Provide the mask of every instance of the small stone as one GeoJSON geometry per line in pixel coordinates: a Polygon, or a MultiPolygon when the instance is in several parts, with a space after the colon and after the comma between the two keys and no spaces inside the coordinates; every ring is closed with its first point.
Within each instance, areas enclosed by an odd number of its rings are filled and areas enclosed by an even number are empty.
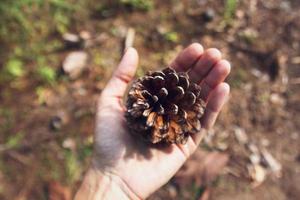
{"type": "Polygon", "coordinates": [[[270,141],[267,139],[263,138],[262,140],[261,138],[261,145],[265,147],[268,147],[270,145],[270,141]]]}
{"type": "Polygon", "coordinates": [[[83,45],[83,40],[81,40],[80,36],[76,35],[78,34],[68,33],[66,33],[62,36],[65,43],[65,47],[68,48],[72,49],[72,48],[76,49],[74,48],[81,48],[83,45]]]}
{"type": "Polygon", "coordinates": [[[63,121],[61,117],[57,116],[55,116],[50,119],[49,128],[53,131],[57,131],[61,129],[62,127],[62,121],[63,121]]]}
{"type": "Polygon", "coordinates": [[[206,10],[205,10],[203,14],[202,15],[202,16],[204,20],[204,21],[209,22],[211,22],[215,17],[215,11],[213,9],[209,8],[206,10]]]}
{"type": "Polygon", "coordinates": [[[252,165],[248,166],[248,171],[250,176],[254,182],[253,185],[255,187],[259,186],[266,178],[266,172],[265,167],[264,169],[261,165],[257,164],[256,165],[252,165]]]}
{"type": "Polygon", "coordinates": [[[66,138],[63,142],[62,145],[64,148],[72,150],[75,150],[76,146],[76,141],[75,143],[74,139],[70,138],[66,138]]]}
{"type": "Polygon", "coordinates": [[[291,132],[291,137],[293,140],[297,140],[299,137],[299,133],[297,132],[293,132],[292,134],[291,132]]]}
{"type": "Polygon", "coordinates": [[[236,138],[239,143],[244,145],[248,143],[248,138],[244,129],[240,128],[242,127],[235,126],[234,129],[234,133],[236,138]]]}
{"type": "Polygon", "coordinates": [[[53,116],[51,118],[49,122],[49,129],[53,131],[59,131],[63,126],[64,125],[68,123],[70,119],[68,114],[65,111],[61,110],[58,112],[53,116]]]}
{"type": "Polygon", "coordinates": [[[249,158],[251,162],[251,163],[255,165],[255,164],[259,164],[261,161],[261,156],[258,154],[256,154],[252,153],[249,157],[249,158]]]}
{"type": "Polygon", "coordinates": [[[83,70],[87,67],[88,55],[86,52],[82,51],[76,51],[72,52],[68,55],[67,56],[63,62],[63,70],[71,79],[75,79],[79,77],[83,70]]]}
{"type": "Polygon", "coordinates": [[[177,190],[175,186],[173,185],[168,185],[167,188],[169,194],[172,198],[176,198],[177,196],[177,190]]]}
{"type": "Polygon", "coordinates": [[[286,103],[285,102],[284,98],[280,96],[280,95],[276,93],[272,93],[270,96],[270,102],[274,104],[275,105],[282,106],[286,103]]]}
{"type": "Polygon", "coordinates": [[[84,40],[90,40],[92,37],[91,33],[89,31],[83,30],[82,31],[81,30],[79,34],[80,38],[82,38],[84,40]]]}
{"type": "Polygon", "coordinates": [[[292,8],[291,3],[289,1],[283,0],[285,1],[281,1],[279,5],[280,9],[281,9],[286,12],[290,12],[292,8]]]}

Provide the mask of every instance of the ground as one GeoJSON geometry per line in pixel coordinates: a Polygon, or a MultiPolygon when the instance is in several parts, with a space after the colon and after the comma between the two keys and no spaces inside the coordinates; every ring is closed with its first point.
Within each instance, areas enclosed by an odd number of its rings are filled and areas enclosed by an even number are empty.
{"type": "MultiPolygon", "coordinates": [[[[0,83],[0,199],[70,199],[80,184],[84,171],[87,167],[92,150],[92,138],[94,127],[95,103],[121,56],[127,31],[131,26],[135,31],[134,46],[140,54],[140,66],[136,76],[142,76],[145,71],[162,68],[183,48],[193,42],[199,42],[206,48],[212,47],[219,48],[232,65],[231,76],[226,80],[231,86],[230,99],[213,128],[200,146],[199,151],[216,152],[228,155],[228,163],[221,171],[219,176],[204,184],[196,181],[200,174],[195,172],[192,176],[184,176],[185,184],[180,181],[177,174],[168,184],[152,195],[149,199],[205,199],[208,194],[210,199],[232,199],[295,200],[300,197],[300,118],[299,93],[300,75],[300,27],[299,16],[300,2],[294,0],[212,1],[208,0],[170,1],[142,1],[102,1],[98,4],[88,1],[86,6],[89,10],[71,10],[70,22],[46,31],[43,23],[38,31],[21,43],[5,37],[0,52],[0,83]],[[78,77],[71,78],[61,70],[63,61],[70,52],[79,50],[87,52],[89,57],[87,66],[78,77]],[[258,155],[250,146],[268,151],[283,168],[279,170],[271,170],[263,159],[258,165],[263,170],[256,170],[254,175],[250,173],[254,164],[253,157],[258,155]],[[66,46],[63,35],[67,32],[83,36],[90,35],[90,39],[77,46],[70,48],[66,46]],[[245,144],[237,139],[237,131],[245,133],[247,137],[245,144]],[[32,51],[34,44],[39,47],[32,51]],[[40,33],[43,37],[36,41],[40,33]]],[[[188,162],[187,166],[195,165],[188,162]]],[[[38,18],[32,17],[38,23],[38,18]]]]}

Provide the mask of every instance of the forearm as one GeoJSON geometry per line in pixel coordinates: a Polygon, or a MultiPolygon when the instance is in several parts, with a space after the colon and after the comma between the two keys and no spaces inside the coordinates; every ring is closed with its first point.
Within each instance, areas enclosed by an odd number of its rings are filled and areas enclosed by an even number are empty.
{"type": "Polygon", "coordinates": [[[125,186],[115,180],[110,176],[104,175],[98,171],[91,169],[90,169],[85,176],[85,177],[75,197],[75,200],[107,200],[118,199],[122,200],[139,199],[132,194],[130,192],[125,186]]]}

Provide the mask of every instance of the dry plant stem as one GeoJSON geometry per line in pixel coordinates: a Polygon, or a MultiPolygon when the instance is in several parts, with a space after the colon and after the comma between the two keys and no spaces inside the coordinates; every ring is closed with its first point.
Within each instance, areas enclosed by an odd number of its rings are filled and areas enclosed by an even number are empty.
{"type": "Polygon", "coordinates": [[[135,29],[131,28],[129,28],[126,35],[124,46],[124,51],[125,51],[130,47],[132,47],[134,42],[135,36],[135,29]]]}

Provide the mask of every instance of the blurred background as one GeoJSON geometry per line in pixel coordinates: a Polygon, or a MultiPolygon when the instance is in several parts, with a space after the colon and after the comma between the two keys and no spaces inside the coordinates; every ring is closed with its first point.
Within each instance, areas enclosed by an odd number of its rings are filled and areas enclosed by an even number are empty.
{"type": "Polygon", "coordinates": [[[39,199],[70,200],[77,188],[88,165],[92,150],[95,108],[96,100],[118,62],[125,47],[132,45],[140,52],[140,66],[136,76],[142,76],[145,71],[162,68],[170,62],[181,49],[193,42],[200,42],[205,48],[214,47],[218,48],[223,52],[223,56],[232,62],[232,72],[228,80],[232,88],[230,101],[222,112],[216,125],[205,138],[199,149],[170,182],[149,198],[153,200],[168,199],[190,199],[205,200],[209,199],[282,200],[300,199],[300,114],[299,94],[300,78],[300,2],[296,0],[168,0],[164,1],[152,0],[0,0],[0,199],[7,200],[39,199]]]}

